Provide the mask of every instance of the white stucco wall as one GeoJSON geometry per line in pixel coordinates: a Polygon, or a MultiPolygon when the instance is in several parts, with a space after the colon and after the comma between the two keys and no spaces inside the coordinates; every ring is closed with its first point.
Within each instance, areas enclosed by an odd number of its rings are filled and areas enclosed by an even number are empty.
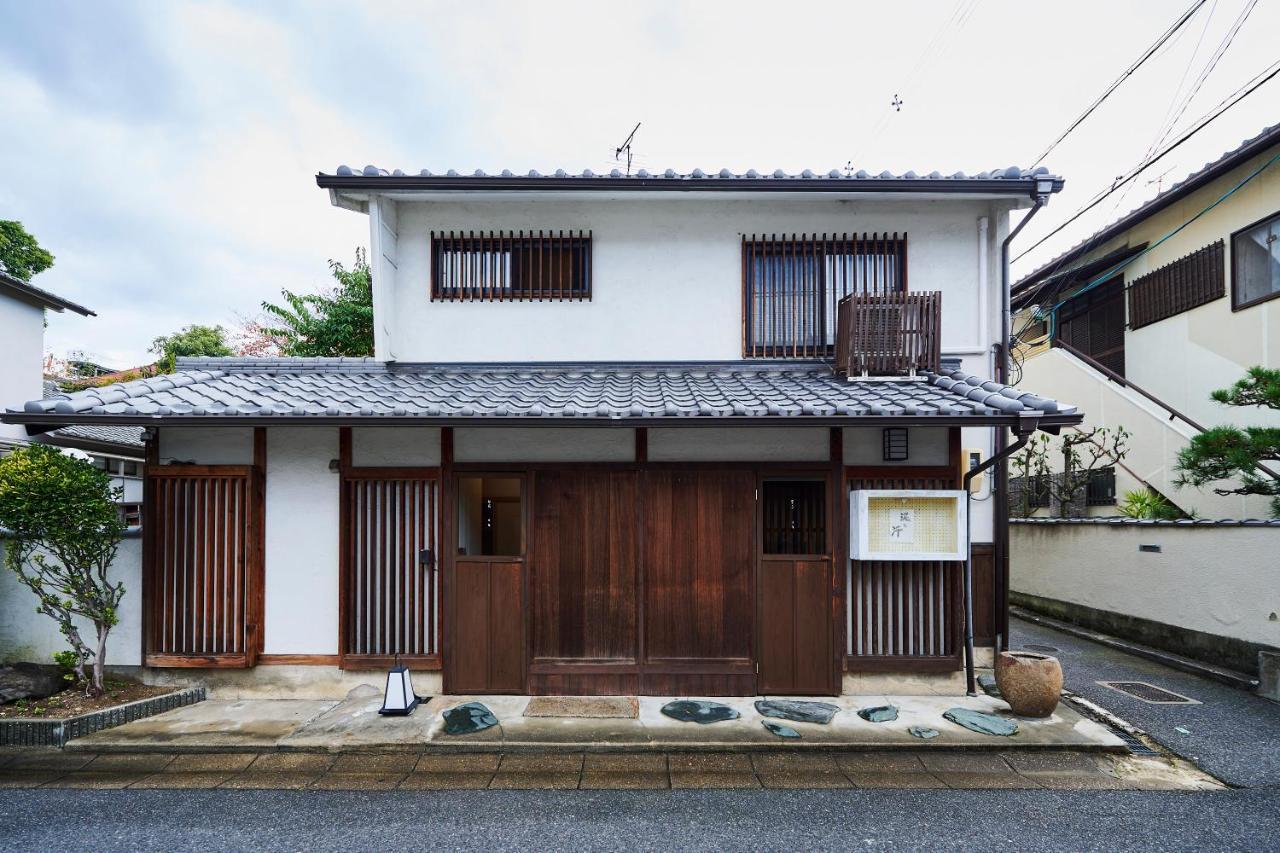
{"type": "Polygon", "coordinates": [[[650,428],[648,432],[648,458],[654,462],[709,461],[744,462],[799,461],[826,463],[830,460],[830,433],[826,427],[715,427],[675,428],[650,428]]]}
{"type": "Polygon", "coordinates": [[[279,427],[267,429],[264,654],[334,654],[338,653],[339,523],[339,475],[327,469],[329,461],[338,457],[338,429],[323,427],[279,427]]]}
{"type": "MultiPolygon", "coordinates": [[[[54,620],[36,612],[37,603],[34,594],[19,582],[12,572],[0,565],[0,661],[25,661],[52,664],[51,654],[69,649],[69,645],[60,633],[54,620]]],[[[132,536],[123,540],[109,572],[111,582],[123,582],[126,590],[119,609],[119,624],[113,628],[108,638],[107,665],[137,665],[141,663],[141,536],[132,536]]],[[[82,636],[92,647],[97,638],[90,622],[82,623],[82,636]]],[[[3,556],[4,540],[0,538],[0,560],[3,556]]]]}
{"type": "Polygon", "coordinates": [[[913,290],[943,291],[943,347],[955,351],[982,350],[992,342],[980,340],[979,254],[986,254],[988,317],[994,317],[998,265],[994,259],[1010,202],[979,200],[822,199],[590,198],[536,200],[506,197],[448,201],[397,201],[393,247],[385,202],[370,220],[381,277],[379,327],[387,326],[388,346],[379,356],[400,361],[717,360],[741,358],[741,242],[742,234],[864,232],[908,233],[908,287],[913,290]],[[593,235],[592,298],[589,302],[434,303],[430,301],[430,231],[589,229],[593,235]],[[979,247],[978,218],[988,217],[986,246],[979,247]]]}
{"type": "Polygon", "coordinates": [[[160,464],[185,463],[208,465],[248,465],[254,462],[253,431],[251,427],[166,427],[158,431],[160,464]]]}
{"type": "Polygon", "coordinates": [[[378,427],[360,428],[352,428],[352,465],[365,467],[436,466],[440,465],[440,429],[435,427],[378,427]]]}
{"type": "Polygon", "coordinates": [[[635,434],[632,428],[549,427],[519,428],[494,427],[460,428],[454,429],[454,461],[459,462],[629,462],[634,460],[635,434]]]}
{"type": "Polygon", "coordinates": [[[1280,647],[1280,585],[1277,581],[1277,552],[1280,548],[1280,527],[1082,524],[1011,524],[1011,590],[1218,635],[1280,647]],[[1161,553],[1139,552],[1139,544],[1159,544],[1161,553]]]}
{"type": "MultiPolygon", "coordinates": [[[[44,314],[42,309],[5,296],[0,296],[0,338],[3,356],[0,360],[0,410],[20,406],[26,402],[42,398],[42,379],[44,314]]],[[[0,439],[25,441],[28,437],[25,426],[0,423],[0,439]]]]}

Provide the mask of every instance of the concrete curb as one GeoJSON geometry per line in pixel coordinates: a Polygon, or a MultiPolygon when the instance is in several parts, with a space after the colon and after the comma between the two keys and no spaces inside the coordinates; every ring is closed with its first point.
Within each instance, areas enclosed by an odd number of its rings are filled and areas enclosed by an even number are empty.
{"type": "Polygon", "coordinates": [[[1257,688],[1259,682],[1247,674],[1212,665],[1098,632],[1042,615],[1022,607],[1010,606],[1011,616],[1142,658],[1156,662],[1177,670],[1200,676],[1235,688],[1251,692],[1257,688]]]}
{"type": "Polygon", "coordinates": [[[129,703],[119,706],[64,719],[16,719],[0,720],[0,746],[45,746],[63,748],[72,739],[202,701],[206,698],[205,688],[197,687],[129,703]]]}

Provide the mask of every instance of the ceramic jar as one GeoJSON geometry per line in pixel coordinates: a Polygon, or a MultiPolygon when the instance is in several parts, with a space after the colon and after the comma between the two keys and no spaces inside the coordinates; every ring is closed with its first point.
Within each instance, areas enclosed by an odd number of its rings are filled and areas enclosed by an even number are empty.
{"type": "Polygon", "coordinates": [[[1002,697],[1009,705],[1014,714],[1019,716],[1041,718],[1050,716],[1056,708],[1060,697],[1063,681],[1061,665],[1055,657],[1037,653],[1018,651],[999,652],[995,666],[996,681],[1002,697]]]}

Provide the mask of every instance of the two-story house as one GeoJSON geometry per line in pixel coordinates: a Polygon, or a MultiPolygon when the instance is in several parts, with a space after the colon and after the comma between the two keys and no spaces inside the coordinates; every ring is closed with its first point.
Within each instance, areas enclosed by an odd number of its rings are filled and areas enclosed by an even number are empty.
{"type": "Polygon", "coordinates": [[[867,693],[885,675],[962,687],[967,608],[980,665],[1005,632],[1004,531],[988,472],[961,498],[966,471],[992,455],[997,431],[1057,430],[1082,418],[1073,407],[992,382],[1002,322],[1002,253],[1011,211],[1041,205],[1063,182],[1044,170],[951,175],[810,173],[414,174],[342,167],[316,179],[335,206],[369,216],[376,356],[363,359],[185,359],[173,374],[31,402],[5,420],[41,424],[132,424],[149,428],[143,600],[122,656],[150,668],[248,668],[264,681],[289,666],[294,683],[386,667],[396,655],[420,671],[419,689],[457,693],[724,695],[867,693]]]}

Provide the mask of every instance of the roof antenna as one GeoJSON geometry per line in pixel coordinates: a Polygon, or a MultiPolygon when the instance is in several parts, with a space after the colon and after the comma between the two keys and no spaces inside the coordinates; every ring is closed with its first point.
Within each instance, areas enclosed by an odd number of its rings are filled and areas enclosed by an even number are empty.
{"type": "Polygon", "coordinates": [[[631,173],[632,159],[632,143],[635,135],[642,123],[638,122],[625,140],[615,151],[615,160],[619,159],[624,151],[626,152],[626,175],[629,177],[631,173]]]}

